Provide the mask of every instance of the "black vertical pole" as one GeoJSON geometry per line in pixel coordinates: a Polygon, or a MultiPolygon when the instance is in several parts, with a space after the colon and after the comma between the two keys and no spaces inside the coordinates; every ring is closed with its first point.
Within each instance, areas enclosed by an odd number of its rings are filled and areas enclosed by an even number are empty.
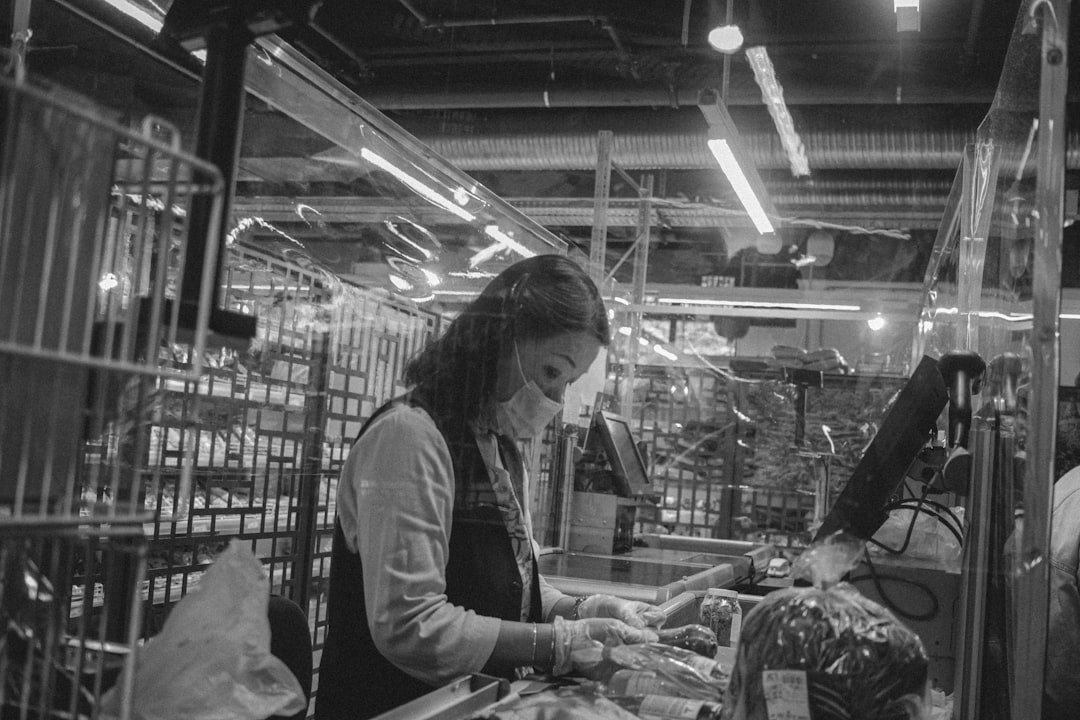
{"type": "MultiPolygon", "coordinates": [[[[212,228],[212,198],[200,195],[193,198],[181,294],[182,313],[193,320],[198,303],[205,263],[211,261],[219,271],[224,264],[226,239],[231,217],[231,205],[238,161],[244,109],[244,79],[248,44],[254,39],[238,15],[227,13],[209,28],[206,37],[206,63],[199,106],[195,155],[216,165],[222,174],[226,190],[224,202],[218,228],[212,228]],[[215,258],[206,258],[207,237],[214,231],[218,231],[220,240],[215,258]]],[[[214,281],[211,299],[211,327],[220,324],[220,314],[214,314],[221,307],[219,282],[214,281]]]]}
{"type": "Polygon", "coordinates": [[[297,541],[294,556],[290,598],[307,612],[312,576],[312,564],[315,552],[316,512],[322,467],[322,449],[324,444],[327,414],[327,390],[330,364],[329,359],[329,333],[325,332],[313,335],[311,354],[311,363],[305,397],[304,427],[304,438],[301,454],[299,483],[299,501],[297,509],[297,541]]]}

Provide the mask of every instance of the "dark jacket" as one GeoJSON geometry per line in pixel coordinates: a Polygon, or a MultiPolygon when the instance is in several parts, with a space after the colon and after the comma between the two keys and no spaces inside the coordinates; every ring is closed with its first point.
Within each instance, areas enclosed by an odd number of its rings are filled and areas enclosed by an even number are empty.
{"type": "MultiPolygon", "coordinates": [[[[497,507],[470,502],[478,493],[490,489],[490,478],[474,436],[466,423],[436,416],[422,399],[414,393],[380,407],[360,431],[361,436],[373,420],[396,402],[407,402],[431,414],[450,451],[455,477],[455,495],[446,571],[446,594],[449,602],[484,615],[515,621],[521,620],[522,585],[510,537],[497,507]]],[[[315,720],[355,720],[372,717],[431,692],[434,688],[400,670],[378,652],[367,623],[361,558],[347,548],[340,522],[335,522],[328,600],[328,628],[320,666],[315,708],[315,720]]],[[[541,622],[541,604],[537,571],[534,562],[530,621],[541,622]]]]}

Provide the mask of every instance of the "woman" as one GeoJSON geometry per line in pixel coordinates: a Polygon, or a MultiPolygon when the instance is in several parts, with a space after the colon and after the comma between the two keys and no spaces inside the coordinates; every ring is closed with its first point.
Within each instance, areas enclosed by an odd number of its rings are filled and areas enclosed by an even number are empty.
{"type": "Polygon", "coordinates": [[[583,375],[609,340],[607,315],[595,285],[576,264],[560,255],[529,258],[505,270],[405,370],[409,393],[379,409],[362,429],[341,473],[328,604],[328,630],[322,657],[315,713],[318,720],[371,717],[418,697],[463,674],[482,672],[510,677],[523,667],[561,673],[577,670],[597,641],[645,642],[657,639],[647,625],[659,626],[665,618],[656,606],[599,595],[581,599],[566,596],[539,577],[528,506],[529,484],[516,442],[537,437],[559,410],[566,386],[583,375]]]}

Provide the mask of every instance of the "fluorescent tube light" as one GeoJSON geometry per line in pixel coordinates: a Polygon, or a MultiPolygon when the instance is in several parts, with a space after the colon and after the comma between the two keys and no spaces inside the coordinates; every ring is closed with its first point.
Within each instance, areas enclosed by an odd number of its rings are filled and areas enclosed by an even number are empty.
{"type": "Polygon", "coordinates": [[[400,169],[381,156],[364,146],[360,153],[361,157],[394,177],[419,195],[441,208],[467,222],[473,222],[477,217],[462,208],[429,186],[400,169]]]}
{"type": "Polygon", "coordinates": [[[732,186],[750,218],[759,232],[765,234],[774,232],[774,227],[765,212],[761,203],[753,191],[747,178],[737,161],[726,139],[708,139],[707,144],[732,186]]]}
{"type": "Polygon", "coordinates": [[[713,306],[749,308],[776,309],[848,311],[853,312],[862,310],[861,305],[851,304],[824,304],[789,302],[748,301],[689,298],[660,297],[656,300],[661,303],[713,306]]]}
{"type": "Polygon", "coordinates": [[[163,25],[163,19],[148,12],[134,3],[123,0],[105,0],[105,4],[110,6],[138,22],[156,33],[160,33],[163,25]]]}

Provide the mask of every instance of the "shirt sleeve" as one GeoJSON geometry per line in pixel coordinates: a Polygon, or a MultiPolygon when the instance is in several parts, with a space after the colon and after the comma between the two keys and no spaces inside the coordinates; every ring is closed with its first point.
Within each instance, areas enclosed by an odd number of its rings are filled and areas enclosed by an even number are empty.
{"type": "Polygon", "coordinates": [[[464,674],[481,671],[493,650],[501,623],[498,618],[483,616],[447,601],[445,571],[448,557],[454,490],[452,463],[446,443],[426,411],[401,404],[385,412],[370,425],[351,450],[344,466],[338,491],[338,512],[348,548],[358,553],[362,562],[367,619],[376,647],[393,664],[409,674],[431,684],[442,684],[464,674]]]}
{"type": "Polygon", "coordinates": [[[549,620],[554,607],[557,602],[565,597],[569,597],[565,593],[551,585],[542,574],[540,577],[540,591],[542,611],[542,617],[549,620]]]}

